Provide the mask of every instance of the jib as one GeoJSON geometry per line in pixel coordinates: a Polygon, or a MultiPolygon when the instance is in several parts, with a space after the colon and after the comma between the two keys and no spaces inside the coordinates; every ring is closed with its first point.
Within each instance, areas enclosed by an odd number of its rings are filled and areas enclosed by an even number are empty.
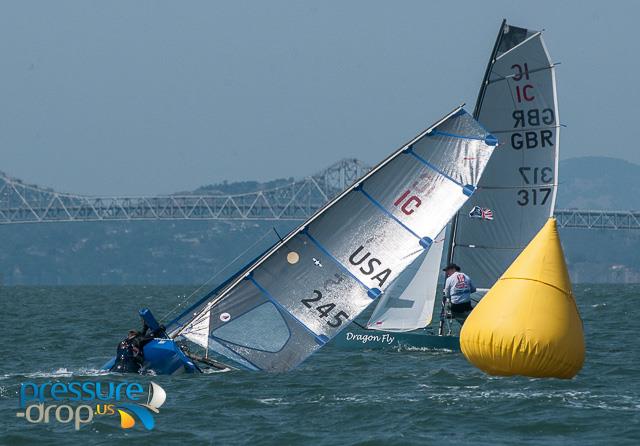
{"type": "Polygon", "coordinates": [[[356,251],[351,254],[349,261],[352,265],[357,266],[362,264],[359,269],[363,274],[367,275],[376,274],[370,278],[377,281],[381,288],[392,272],[389,268],[387,268],[379,272],[375,269],[382,265],[382,261],[374,257],[372,257],[370,251],[363,255],[360,254],[364,247],[360,246],[356,251]],[[364,263],[368,258],[368,262],[364,263]]]}
{"type": "Polygon", "coordinates": [[[542,130],[538,131],[516,132],[511,135],[511,145],[514,149],[519,150],[525,147],[528,149],[532,149],[540,146],[543,147],[550,147],[554,145],[552,141],[553,133],[551,130],[542,130]]]}

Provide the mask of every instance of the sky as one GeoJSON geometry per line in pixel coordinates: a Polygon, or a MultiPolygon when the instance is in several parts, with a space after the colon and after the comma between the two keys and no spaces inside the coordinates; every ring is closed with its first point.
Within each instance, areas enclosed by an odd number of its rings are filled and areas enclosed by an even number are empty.
{"type": "Polygon", "coordinates": [[[560,122],[566,126],[561,137],[561,158],[600,154],[640,163],[635,126],[639,100],[640,42],[636,32],[640,2],[608,1],[299,1],[11,1],[0,1],[0,171],[28,182],[68,192],[96,195],[145,195],[174,193],[225,180],[261,180],[307,176],[346,156],[374,164],[463,101],[471,111],[502,17],[517,26],[545,30],[544,37],[553,61],[562,63],[557,69],[560,122]]]}

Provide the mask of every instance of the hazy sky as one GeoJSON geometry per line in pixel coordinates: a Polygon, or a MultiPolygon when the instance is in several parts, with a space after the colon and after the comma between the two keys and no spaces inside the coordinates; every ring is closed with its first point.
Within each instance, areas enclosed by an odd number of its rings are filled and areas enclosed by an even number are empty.
{"type": "Polygon", "coordinates": [[[568,126],[562,133],[561,158],[585,155],[608,155],[640,163],[636,132],[639,96],[640,40],[636,31],[640,2],[564,1],[286,1],[223,2],[203,1],[1,1],[0,10],[0,170],[28,181],[65,191],[93,194],[142,194],[169,193],[223,180],[258,179],[308,175],[344,157],[356,157],[373,164],[462,101],[471,110],[502,17],[514,25],[546,30],[544,36],[553,60],[563,63],[558,69],[560,121],[568,126]]]}

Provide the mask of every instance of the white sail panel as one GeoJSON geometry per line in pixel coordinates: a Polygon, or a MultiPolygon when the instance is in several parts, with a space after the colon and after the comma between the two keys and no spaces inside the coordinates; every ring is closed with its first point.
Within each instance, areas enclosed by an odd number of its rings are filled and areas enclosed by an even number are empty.
{"type": "Polygon", "coordinates": [[[209,349],[249,369],[279,371],[291,369],[327,342],[384,292],[394,279],[422,253],[430,249],[433,240],[472,193],[497,141],[460,108],[429,130],[424,132],[373,169],[353,186],[323,208],[304,225],[296,229],[207,304],[194,319],[209,318],[209,349]]]}
{"type": "Polygon", "coordinates": [[[183,330],[181,334],[188,339],[198,345],[207,349],[209,340],[209,317],[205,316],[200,316],[200,317],[191,321],[183,330]]]}
{"type": "Polygon", "coordinates": [[[541,33],[506,25],[499,37],[497,57],[490,67],[487,82],[482,88],[476,112],[478,120],[500,139],[500,144],[487,166],[476,193],[461,209],[456,220],[451,259],[462,267],[473,279],[478,288],[490,288],[553,213],[557,186],[557,164],[559,145],[559,127],[554,68],[543,42],[541,33]]]}
{"type": "Polygon", "coordinates": [[[441,259],[444,245],[444,229],[434,241],[427,253],[420,256],[390,287],[380,300],[367,325],[369,329],[389,331],[409,331],[426,327],[432,320],[435,299],[438,294],[438,278],[440,274],[441,259]]]}

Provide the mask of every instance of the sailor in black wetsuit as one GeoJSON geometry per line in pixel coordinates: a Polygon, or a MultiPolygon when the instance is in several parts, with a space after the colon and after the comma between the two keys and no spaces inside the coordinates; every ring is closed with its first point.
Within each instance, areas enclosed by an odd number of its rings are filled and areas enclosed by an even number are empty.
{"type": "Polygon", "coordinates": [[[144,362],[143,347],[155,337],[155,332],[147,336],[148,328],[145,323],[142,333],[135,330],[129,330],[127,337],[118,344],[114,365],[110,369],[110,371],[122,373],[139,373],[144,362]]]}

